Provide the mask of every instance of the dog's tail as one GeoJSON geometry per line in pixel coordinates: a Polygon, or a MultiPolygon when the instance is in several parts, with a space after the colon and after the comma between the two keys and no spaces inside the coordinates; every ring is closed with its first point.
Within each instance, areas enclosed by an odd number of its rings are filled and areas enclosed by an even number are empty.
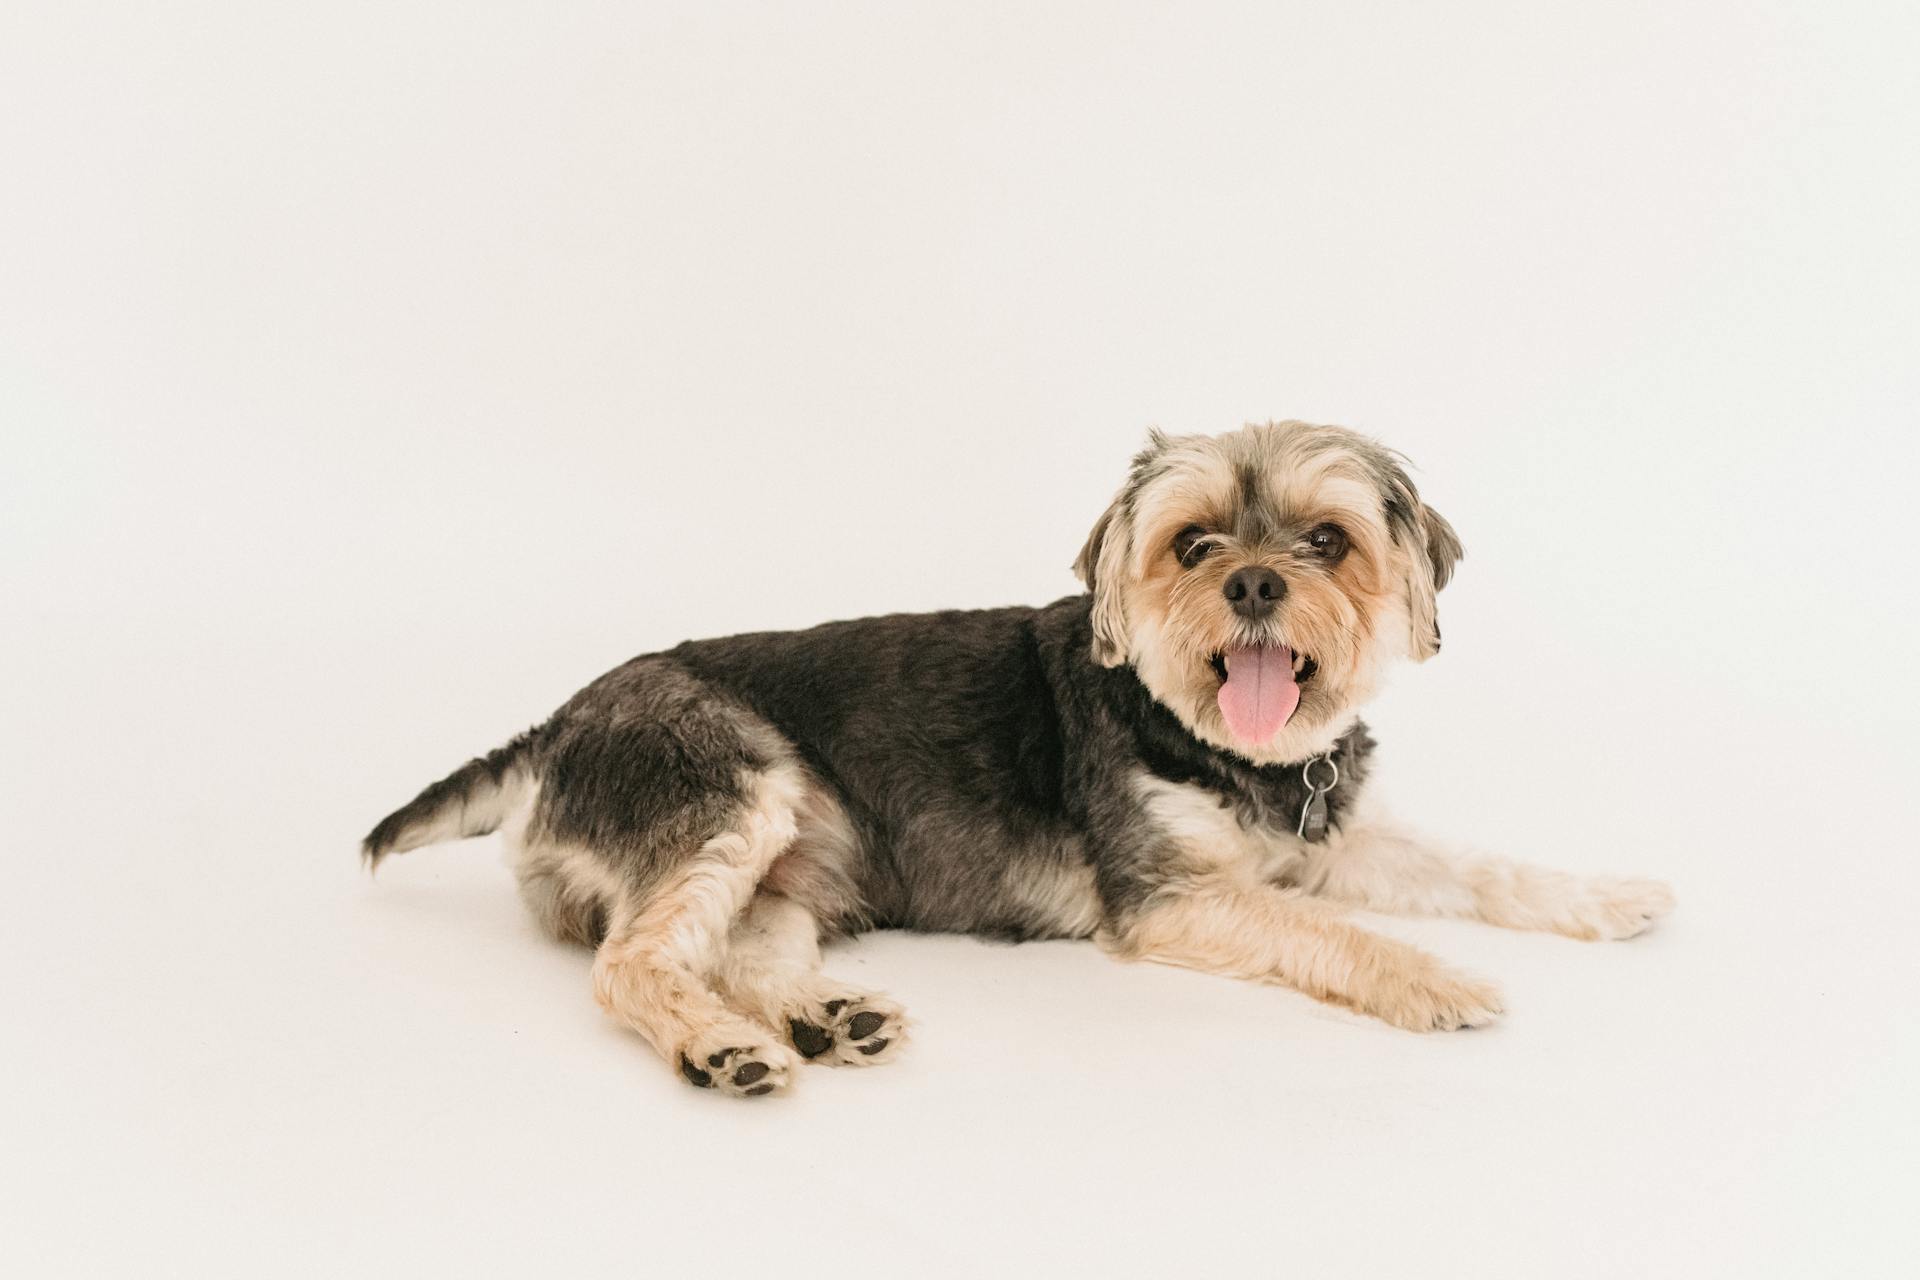
{"type": "Polygon", "coordinates": [[[387,856],[446,840],[481,835],[495,831],[530,791],[533,775],[527,757],[534,741],[534,731],[529,731],[484,756],[470,761],[446,777],[428,786],[413,800],[378,823],[362,842],[362,855],[371,870],[387,856]]]}

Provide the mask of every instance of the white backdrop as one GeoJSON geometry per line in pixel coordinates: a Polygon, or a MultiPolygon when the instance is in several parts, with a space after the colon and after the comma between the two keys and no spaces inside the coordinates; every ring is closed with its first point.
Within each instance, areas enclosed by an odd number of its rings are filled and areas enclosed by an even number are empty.
{"type": "Polygon", "coordinates": [[[1920,474],[1920,112],[1913,14],[1900,4],[1022,5],[87,4],[72,0],[0,12],[0,654],[5,883],[0,892],[0,1267],[17,1275],[890,1272],[908,1275],[1868,1275],[1911,1265],[1917,1164],[1914,481],[1920,474]],[[809,1072],[793,1098],[745,1107],[689,1090],[592,1005],[585,956],[537,937],[490,840],[409,855],[370,883],[353,858],[358,834],[425,781],[526,726],[607,665],[682,638],[891,610],[1046,601],[1075,589],[1066,567],[1148,425],[1209,432],[1267,416],[1341,421],[1405,448],[1469,551],[1442,604],[1446,654],[1401,676],[1374,714],[1397,807],[1442,833],[1552,865],[1669,877],[1681,910],[1647,939],[1600,947],[1441,922],[1376,921],[1505,983],[1512,1013],[1489,1032],[1413,1038],[1272,989],[1108,962],[1088,946],[878,935],[835,953],[829,966],[900,997],[921,1023],[911,1055],[882,1072],[809,1072]]]}

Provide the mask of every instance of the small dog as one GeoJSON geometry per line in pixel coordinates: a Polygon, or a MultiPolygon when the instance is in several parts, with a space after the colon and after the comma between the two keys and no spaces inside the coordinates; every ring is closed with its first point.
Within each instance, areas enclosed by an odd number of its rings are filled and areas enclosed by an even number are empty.
{"type": "Polygon", "coordinates": [[[1405,944],[1355,927],[1337,905],[1465,917],[1592,940],[1632,937],[1673,905],[1667,888],[1649,880],[1583,879],[1488,859],[1455,859],[1370,813],[1366,784],[1373,741],[1357,717],[1389,662],[1437,653],[1436,597],[1463,552],[1450,523],[1422,502],[1398,455],[1347,429],[1286,421],[1213,437],[1152,435],[1074,565],[1089,592],[1043,607],[893,616],[698,642],[632,660],[586,687],[545,723],[429,787],[365,838],[367,860],[448,839],[504,831],[526,903],[552,934],[595,947],[595,996],[695,1085],[747,1097],[786,1089],[802,1061],[869,1066],[897,1055],[909,1029],[900,1005],[820,972],[821,939],[880,926],[1031,938],[1093,938],[1113,954],[1287,985],[1418,1032],[1482,1025],[1503,1011],[1499,991],[1405,944]]]}

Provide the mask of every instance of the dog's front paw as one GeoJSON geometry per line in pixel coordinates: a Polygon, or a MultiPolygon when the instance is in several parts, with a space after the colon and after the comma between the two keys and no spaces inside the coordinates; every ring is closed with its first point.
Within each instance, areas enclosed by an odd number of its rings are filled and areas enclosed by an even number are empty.
{"type": "Polygon", "coordinates": [[[1354,1002],[1357,1007],[1397,1027],[1420,1032],[1456,1030],[1488,1024],[1504,1013],[1504,1000],[1497,985],[1453,971],[1436,963],[1383,977],[1354,1002]]]}
{"type": "Polygon", "coordinates": [[[1675,898],[1670,888],[1661,882],[1648,879],[1603,877],[1585,881],[1575,899],[1568,903],[1564,919],[1555,923],[1558,932],[1584,940],[1620,940],[1639,935],[1674,908],[1675,898]]]}

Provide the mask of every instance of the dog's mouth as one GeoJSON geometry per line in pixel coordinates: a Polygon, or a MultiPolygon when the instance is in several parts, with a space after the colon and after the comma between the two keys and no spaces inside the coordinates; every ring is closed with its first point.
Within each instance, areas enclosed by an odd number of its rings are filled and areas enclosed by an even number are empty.
{"type": "MultiPolygon", "coordinates": [[[[1291,654],[1289,662],[1292,677],[1296,683],[1303,685],[1312,679],[1318,669],[1317,661],[1309,655],[1297,651],[1287,650],[1285,646],[1275,646],[1291,654]]],[[[1219,681],[1226,682],[1229,677],[1227,661],[1227,651],[1218,651],[1209,656],[1208,663],[1219,681]]]]}
{"type": "Polygon", "coordinates": [[[1212,654],[1208,662],[1219,681],[1218,704],[1229,729],[1240,739],[1255,745],[1264,745],[1285,725],[1300,704],[1301,687],[1317,673],[1318,664],[1311,656],[1282,645],[1238,646],[1212,654]]]}

